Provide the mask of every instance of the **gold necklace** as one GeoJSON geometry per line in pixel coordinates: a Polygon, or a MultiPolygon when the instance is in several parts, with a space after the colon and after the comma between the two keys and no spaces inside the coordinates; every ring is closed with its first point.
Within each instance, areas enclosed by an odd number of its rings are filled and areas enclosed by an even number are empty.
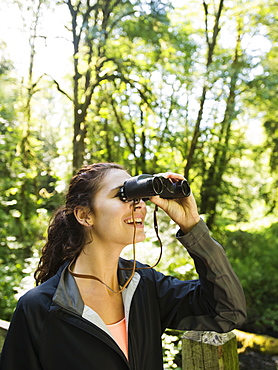
{"type": "Polygon", "coordinates": [[[71,268],[72,268],[72,266],[75,262],[75,260],[73,260],[68,266],[68,270],[72,276],[79,278],[88,279],[90,279],[98,281],[104,285],[112,292],[117,294],[122,292],[127,285],[130,281],[133,276],[130,277],[123,287],[122,288],[119,284],[120,290],[118,291],[113,290],[111,287],[110,288],[107,284],[97,277],[93,275],[85,274],[81,274],[73,272],[71,268]]]}

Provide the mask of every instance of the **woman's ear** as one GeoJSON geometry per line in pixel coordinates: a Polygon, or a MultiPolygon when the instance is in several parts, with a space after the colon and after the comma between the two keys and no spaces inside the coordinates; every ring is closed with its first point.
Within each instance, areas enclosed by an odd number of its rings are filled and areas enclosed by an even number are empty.
{"type": "Polygon", "coordinates": [[[93,226],[93,224],[94,222],[92,213],[88,207],[81,206],[77,206],[74,210],[74,214],[78,222],[84,226],[89,227],[93,226]]]}

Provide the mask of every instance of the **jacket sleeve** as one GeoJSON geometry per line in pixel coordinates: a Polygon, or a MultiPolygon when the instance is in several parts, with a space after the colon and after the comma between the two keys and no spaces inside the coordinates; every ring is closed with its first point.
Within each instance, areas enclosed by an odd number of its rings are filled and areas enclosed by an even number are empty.
{"type": "Polygon", "coordinates": [[[32,338],[30,325],[26,317],[26,311],[20,299],[17,306],[15,311],[6,337],[3,348],[0,361],[0,370],[43,370],[40,364],[37,356],[37,352],[35,348],[34,338],[32,338]]]}
{"type": "Polygon", "coordinates": [[[196,330],[224,332],[228,332],[236,327],[240,327],[246,318],[246,307],[244,293],[241,285],[229,262],[222,246],[211,237],[208,228],[202,219],[186,236],[180,230],[177,235],[178,240],[185,246],[194,261],[196,269],[199,275],[199,279],[191,281],[183,281],[160,274],[156,276],[157,292],[159,296],[163,328],[173,328],[183,330],[196,330]]]}

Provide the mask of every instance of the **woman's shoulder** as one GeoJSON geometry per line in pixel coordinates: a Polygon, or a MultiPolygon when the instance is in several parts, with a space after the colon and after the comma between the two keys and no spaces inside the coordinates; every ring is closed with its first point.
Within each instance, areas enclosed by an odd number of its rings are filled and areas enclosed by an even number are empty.
{"type": "Polygon", "coordinates": [[[20,309],[28,310],[33,308],[36,309],[39,307],[45,307],[47,310],[51,304],[51,303],[59,282],[59,276],[55,275],[42,284],[31,289],[21,296],[18,302],[17,308],[20,309]]]}

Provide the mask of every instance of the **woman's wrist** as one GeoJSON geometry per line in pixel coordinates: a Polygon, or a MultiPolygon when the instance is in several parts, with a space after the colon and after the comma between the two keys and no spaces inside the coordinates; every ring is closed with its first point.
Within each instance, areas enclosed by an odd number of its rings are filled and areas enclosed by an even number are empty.
{"type": "Polygon", "coordinates": [[[179,226],[182,232],[185,234],[189,233],[199,222],[200,221],[200,217],[199,215],[193,219],[189,221],[188,219],[187,222],[183,224],[179,224],[179,226]]]}

